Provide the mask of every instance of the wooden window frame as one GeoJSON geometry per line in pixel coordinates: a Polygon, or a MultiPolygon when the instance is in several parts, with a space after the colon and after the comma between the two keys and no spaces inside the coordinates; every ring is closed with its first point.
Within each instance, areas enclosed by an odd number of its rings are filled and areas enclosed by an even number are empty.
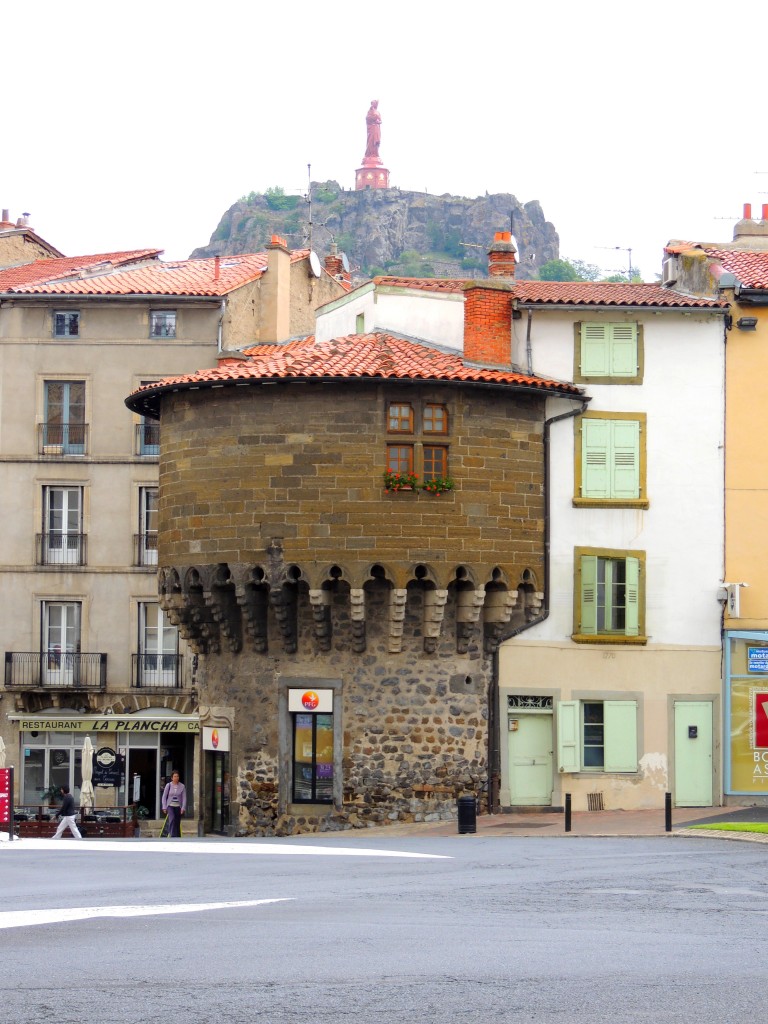
{"type": "Polygon", "coordinates": [[[642,385],[644,372],[644,325],[636,321],[604,321],[578,321],[574,323],[574,363],[573,382],[578,383],[616,385],[642,385]],[[584,328],[597,324],[603,327],[623,326],[630,322],[635,328],[636,360],[636,372],[631,375],[591,374],[584,373],[582,369],[583,355],[584,328]]]}
{"type": "Polygon", "coordinates": [[[603,412],[596,410],[590,410],[577,417],[574,423],[574,487],[573,506],[587,508],[633,508],[646,509],[650,507],[647,489],[647,414],[630,412],[603,412]],[[638,494],[637,498],[617,497],[596,497],[586,496],[582,493],[584,484],[584,420],[637,422],[639,426],[638,465],[638,494]]]}
{"type": "MultiPolygon", "coordinates": [[[[412,403],[400,402],[387,402],[387,434],[414,434],[414,409],[412,403]],[[408,427],[399,426],[395,427],[392,426],[392,420],[391,411],[394,406],[400,410],[408,409],[408,427]]],[[[402,417],[398,413],[397,420],[398,424],[402,422],[402,417]]]]}
{"type": "MultiPolygon", "coordinates": [[[[590,643],[628,645],[643,645],[647,644],[646,627],[646,552],[638,550],[583,548],[576,548],[574,552],[574,600],[573,617],[574,629],[572,640],[578,643],[590,643]],[[589,557],[615,562],[632,559],[637,561],[637,633],[629,632],[584,629],[583,618],[583,560],[589,557]]],[[[633,600],[625,591],[632,585],[624,579],[625,601],[633,600]]],[[[625,630],[633,627],[625,625],[625,630]]]]}
{"type": "Polygon", "coordinates": [[[444,478],[448,476],[448,446],[443,444],[439,445],[427,444],[422,445],[422,466],[423,470],[422,477],[424,484],[436,478],[444,478]],[[427,466],[427,451],[442,452],[442,466],[438,472],[427,466]]]}
{"type": "Polygon", "coordinates": [[[393,444],[387,444],[387,471],[394,473],[414,473],[414,450],[415,446],[412,444],[393,444]],[[408,463],[407,467],[403,467],[398,457],[397,465],[393,466],[390,457],[390,453],[394,450],[404,450],[407,454],[407,459],[408,463]]]}
{"type": "Polygon", "coordinates": [[[422,432],[431,436],[437,435],[442,436],[447,436],[448,432],[448,411],[446,406],[441,403],[426,402],[423,407],[422,420],[422,432]],[[434,428],[427,425],[428,418],[427,413],[428,410],[440,410],[443,423],[443,428],[434,428]]]}

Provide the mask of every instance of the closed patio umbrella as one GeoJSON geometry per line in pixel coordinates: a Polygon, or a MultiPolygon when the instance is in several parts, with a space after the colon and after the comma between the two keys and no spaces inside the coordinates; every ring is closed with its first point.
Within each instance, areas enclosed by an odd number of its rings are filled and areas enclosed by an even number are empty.
{"type": "Polygon", "coordinates": [[[0,768],[5,768],[6,764],[6,757],[5,746],[4,741],[0,737],[0,768]]]}
{"type": "Polygon", "coordinates": [[[89,735],[86,735],[83,746],[81,766],[82,780],[80,799],[80,806],[81,812],[94,807],[95,797],[92,781],[93,767],[93,745],[89,735]]]}

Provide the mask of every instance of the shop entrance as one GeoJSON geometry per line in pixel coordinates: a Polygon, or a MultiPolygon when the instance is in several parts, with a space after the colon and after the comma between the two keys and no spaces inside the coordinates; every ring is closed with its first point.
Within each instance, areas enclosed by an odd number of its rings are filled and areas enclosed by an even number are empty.
{"type": "Polygon", "coordinates": [[[206,831],[227,835],[230,822],[230,790],[229,753],[215,752],[206,752],[206,765],[205,776],[208,781],[208,790],[205,814],[205,821],[206,831]]]}

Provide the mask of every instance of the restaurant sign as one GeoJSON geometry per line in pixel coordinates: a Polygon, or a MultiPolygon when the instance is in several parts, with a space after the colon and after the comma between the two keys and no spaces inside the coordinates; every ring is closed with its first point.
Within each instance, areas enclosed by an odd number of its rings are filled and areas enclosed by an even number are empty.
{"type": "Polygon", "coordinates": [[[185,733],[199,733],[200,729],[199,720],[171,718],[170,719],[111,716],[81,716],[71,718],[41,717],[17,718],[21,731],[88,732],[185,733]]]}

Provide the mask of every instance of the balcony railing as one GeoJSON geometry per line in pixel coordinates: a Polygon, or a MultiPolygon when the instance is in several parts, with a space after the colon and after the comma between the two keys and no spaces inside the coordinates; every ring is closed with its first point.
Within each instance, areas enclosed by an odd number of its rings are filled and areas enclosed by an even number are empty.
{"type": "Polygon", "coordinates": [[[83,565],[87,564],[87,535],[83,534],[65,533],[57,531],[36,535],[36,565],[63,565],[68,566],[83,565]]]}
{"type": "Polygon", "coordinates": [[[141,456],[152,456],[156,457],[159,455],[160,435],[160,426],[159,422],[151,421],[136,424],[135,449],[135,453],[141,456]]]}
{"type": "Polygon", "coordinates": [[[149,532],[141,534],[134,534],[134,555],[133,566],[156,567],[158,563],[158,546],[157,548],[158,537],[157,532],[149,532]]]}
{"type": "Polygon", "coordinates": [[[40,423],[38,427],[38,454],[45,457],[56,458],[85,455],[88,449],[89,433],[89,425],[82,423],[40,423]]]}
{"type": "Polygon", "coordinates": [[[132,688],[147,691],[161,691],[181,689],[183,685],[182,666],[183,656],[178,654],[142,653],[132,655],[132,688]]]}
{"type": "Polygon", "coordinates": [[[46,652],[5,652],[5,689],[86,690],[104,691],[106,685],[107,654],[102,653],[65,652],[53,650],[46,652]]]}

